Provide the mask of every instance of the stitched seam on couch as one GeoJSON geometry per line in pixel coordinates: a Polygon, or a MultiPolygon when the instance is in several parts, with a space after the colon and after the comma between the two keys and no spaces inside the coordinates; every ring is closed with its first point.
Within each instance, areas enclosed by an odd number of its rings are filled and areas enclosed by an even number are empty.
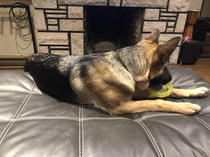
{"type": "Polygon", "coordinates": [[[84,141],[85,143],[84,136],[84,126],[83,113],[83,104],[82,107],[82,157],[86,156],[85,155],[85,148],[84,141]]]}
{"type": "Polygon", "coordinates": [[[163,157],[163,155],[158,145],[157,144],[156,140],[155,139],[152,135],[148,128],[146,126],[140,119],[137,114],[133,114],[133,115],[143,129],[147,135],[153,146],[156,152],[159,157],[163,157]]]}
{"type": "Polygon", "coordinates": [[[16,121],[20,114],[30,98],[33,94],[33,92],[35,85],[35,81],[32,86],[32,89],[25,98],[18,109],[13,117],[14,117],[8,124],[4,129],[0,136],[0,146],[6,136],[8,132],[12,126],[16,121]]]}
{"type": "MultiPolygon", "coordinates": [[[[57,116],[53,117],[54,116],[49,117],[45,116],[47,117],[42,116],[44,117],[25,117],[16,119],[16,121],[22,121],[39,120],[65,120],[80,121],[81,119],[80,117],[80,119],[76,117],[64,117],[66,116],[60,117],[55,117],[57,116]]],[[[83,121],[96,120],[128,120],[130,121],[137,122],[137,120],[135,120],[123,117],[92,117],[88,118],[82,118],[83,121]]],[[[157,114],[146,116],[142,118],[139,118],[143,121],[151,118],[160,117],[164,117],[171,116],[169,117],[177,116],[184,117],[182,116],[187,116],[187,115],[172,113],[160,113],[162,114],[157,114]]],[[[0,118],[0,122],[9,122],[15,119],[6,120],[8,119],[2,120],[0,118]]]]}
{"type": "Polygon", "coordinates": [[[197,116],[192,116],[203,125],[210,131],[210,126],[202,119],[196,115],[197,116]]]}
{"type": "Polygon", "coordinates": [[[83,116],[83,105],[79,105],[79,157],[84,157],[85,152],[84,145],[84,131],[83,116]]]}
{"type": "MultiPolygon", "coordinates": [[[[7,92],[13,92],[24,93],[28,93],[28,92],[17,90],[10,90],[0,89],[0,91],[7,92]]],[[[31,92],[31,93],[39,95],[44,95],[41,93],[35,92],[31,92]]]]}
{"type": "Polygon", "coordinates": [[[176,84],[174,85],[173,83],[173,86],[174,88],[179,87],[186,86],[199,85],[210,85],[209,83],[204,83],[200,82],[202,83],[198,83],[186,84],[176,84]]]}
{"type": "Polygon", "coordinates": [[[210,110],[209,110],[199,113],[198,117],[199,116],[203,116],[201,115],[209,114],[210,112],[210,110]]]}
{"type": "Polygon", "coordinates": [[[80,106],[82,105],[79,105],[79,157],[81,157],[81,125],[80,121],[81,115],[81,107],[80,106]]]}
{"type": "MultiPolygon", "coordinates": [[[[196,115],[195,116],[191,116],[198,121],[203,125],[205,126],[203,127],[206,127],[210,132],[210,127],[206,122],[196,115]]],[[[195,149],[198,149],[201,153],[202,151],[202,156],[205,157],[203,156],[208,157],[210,156],[205,152],[205,151],[198,147],[195,149]]]]}
{"type": "MultiPolygon", "coordinates": [[[[49,117],[45,116],[47,117],[32,117],[18,118],[17,121],[21,121],[34,120],[68,120],[77,121],[81,121],[96,120],[123,120],[136,121],[128,118],[121,117],[117,118],[119,117],[114,118],[108,117],[105,118],[101,117],[96,117],[84,118],[68,117],[49,117]]],[[[5,123],[5,120],[4,121],[5,123]]]]}
{"type": "Polygon", "coordinates": [[[175,117],[176,116],[181,117],[185,116],[188,117],[186,115],[173,113],[169,114],[171,113],[164,113],[166,114],[161,114],[151,115],[140,118],[142,121],[152,118],[161,117],[175,117]]]}

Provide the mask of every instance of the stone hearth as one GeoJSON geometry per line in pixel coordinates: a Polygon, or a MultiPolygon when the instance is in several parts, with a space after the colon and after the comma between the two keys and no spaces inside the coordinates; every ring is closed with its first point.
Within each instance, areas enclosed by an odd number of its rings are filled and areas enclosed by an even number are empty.
{"type": "MultiPolygon", "coordinates": [[[[136,28],[134,36],[136,36],[134,42],[128,42],[128,44],[135,44],[136,40],[140,40],[149,34],[153,30],[158,28],[161,32],[159,44],[163,44],[170,39],[176,36],[182,37],[182,33],[183,33],[188,10],[190,0],[32,0],[35,10],[34,14],[35,22],[36,29],[38,30],[38,48],[39,52],[68,55],[83,55],[89,53],[87,44],[89,43],[87,35],[88,34],[87,30],[86,11],[88,6],[109,7],[115,8],[124,7],[137,8],[141,8],[140,15],[142,16],[138,18],[142,21],[136,20],[138,21],[134,23],[139,23],[139,27],[134,26],[136,28]]],[[[170,62],[175,64],[177,61],[179,50],[179,45],[173,54],[172,54],[170,62]]],[[[117,46],[112,45],[112,43],[104,42],[105,46],[107,45],[115,49],[117,46]]],[[[97,46],[95,42],[95,44],[95,49],[97,46]]]]}

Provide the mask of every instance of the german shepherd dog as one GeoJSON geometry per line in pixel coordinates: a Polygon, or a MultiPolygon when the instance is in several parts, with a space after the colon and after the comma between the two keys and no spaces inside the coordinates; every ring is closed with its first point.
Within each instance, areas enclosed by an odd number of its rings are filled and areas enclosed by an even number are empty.
{"type": "MultiPolygon", "coordinates": [[[[118,115],[130,113],[134,113],[148,111],[154,111],[175,112],[190,115],[200,111],[201,107],[198,105],[186,102],[177,102],[165,101],[161,99],[151,100],[144,100],[151,97],[146,90],[150,84],[160,84],[164,85],[172,79],[171,75],[167,68],[170,56],[177,46],[180,40],[180,37],[175,37],[162,45],[158,45],[158,41],[160,33],[159,30],[155,30],[146,38],[134,46],[125,47],[118,50],[100,54],[93,54],[81,56],[63,56],[39,53],[32,56],[25,62],[25,71],[28,71],[32,76],[40,89],[52,96],[67,102],[75,102],[81,104],[92,104],[105,110],[111,115],[118,115]]],[[[192,90],[174,89],[169,97],[177,98],[190,97],[206,97],[209,93],[208,88],[203,87],[192,90]]]]}

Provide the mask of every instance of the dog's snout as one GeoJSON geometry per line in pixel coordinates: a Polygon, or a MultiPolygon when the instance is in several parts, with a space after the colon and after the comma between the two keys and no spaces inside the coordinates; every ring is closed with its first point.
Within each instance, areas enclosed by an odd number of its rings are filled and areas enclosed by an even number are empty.
{"type": "Polygon", "coordinates": [[[150,81],[150,84],[159,85],[160,84],[164,85],[171,81],[172,79],[172,77],[168,69],[166,68],[165,67],[163,74],[162,72],[162,76],[161,74],[160,76],[155,78],[150,81]]]}
{"type": "Polygon", "coordinates": [[[173,79],[171,78],[173,77],[169,76],[167,77],[166,77],[163,79],[161,84],[164,85],[171,81],[173,79]]]}

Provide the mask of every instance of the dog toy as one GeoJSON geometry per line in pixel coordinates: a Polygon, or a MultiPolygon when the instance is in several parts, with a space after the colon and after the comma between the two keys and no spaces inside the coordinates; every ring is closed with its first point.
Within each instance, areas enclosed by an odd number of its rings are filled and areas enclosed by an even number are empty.
{"type": "Polygon", "coordinates": [[[147,90],[149,93],[150,94],[156,97],[162,97],[160,98],[165,97],[166,97],[170,95],[172,93],[173,87],[171,83],[172,82],[168,82],[166,85],[168,89],[167,91],[163,92],[157,92],[152,89],[153,88],[161,90],[163,87],[162,85],[150,85],[147,89],[147,90]]]}

